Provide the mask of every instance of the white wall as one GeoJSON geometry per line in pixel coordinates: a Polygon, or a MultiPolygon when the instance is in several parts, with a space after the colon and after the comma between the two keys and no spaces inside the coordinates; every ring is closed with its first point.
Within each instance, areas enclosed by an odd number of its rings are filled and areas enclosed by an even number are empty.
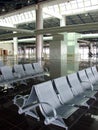
{"type": "Polygon", "coordinates": [[[0,49],[4,50],[8,50],[8,55],[12,55],[13,53],[13,44],[11,43],[0,43],[0,49]]]}

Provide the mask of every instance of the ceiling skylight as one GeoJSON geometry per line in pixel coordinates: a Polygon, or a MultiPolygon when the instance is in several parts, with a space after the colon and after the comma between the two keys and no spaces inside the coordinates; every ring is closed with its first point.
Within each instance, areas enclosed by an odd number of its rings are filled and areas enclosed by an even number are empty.
{"type": "MultiPolygon", "coordinates": [[[[95,10],[98,10],[98,0],[71,0],[73,1],[66,2],[62,1],[62,3],[58,1],[57,4],[53,5],[52,6],[52,3],[50,7],[47,3],[47,6],[43,6],[43,18],[46,19],[44,18],[54,17],[61,18],[62,15],[71,15],[83,13],[87,13],[95,10]]],[[[9,16],[7,18],[7,16],[0,19],[0,25],[8,24],[9,26],[9,24],[14,25],[26,23],[35,21],[36,20],[34,7],[32,10],[32,8],[28,11],[27,11],[19,13],[18,14],[17,11],[15,15],[9,16]]]]}

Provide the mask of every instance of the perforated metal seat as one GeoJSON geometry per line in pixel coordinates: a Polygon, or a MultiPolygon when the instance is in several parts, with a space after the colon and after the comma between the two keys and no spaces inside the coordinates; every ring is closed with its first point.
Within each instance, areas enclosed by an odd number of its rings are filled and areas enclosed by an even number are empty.
{"type": "Polygon", "coordinates": [[[2,74],[0,82],[0,85],[5,85],[6,84],[8,89],[9,88],[11,87],[11,88],[14,86],[10,84],[15,83],[21,80],[20,79],[18,76],[19,75],[17,75],[12,72],[12,68],[8,66],[4,66],[0,68],[1,74],[2,74]]]}
{"type": "Polygon", "coordinates": [[[35,70],[33,68],[32,64],[25,64],[23,65],[25,70],[26,75],[31,75],[31,76],[35,74],[35,70]]]}
{"type": "Polygon", "coordinates": [[[95,78],[96,82],[98,82],[98,72],[96,66],[92,66],[94,67],[91,67],[92,72],[95,78]]]}
{"type": "Polygon", "coordinates": [[[96,82],[96,80],[91,70],[91,66],[90,68],[85,69],[87,76],[92,84],[95,84],[96,82]]]}
{"type": "Polygon", "coordinates": [[[87,104],[86,104],[89,99],[85,98],[84,97],[84,91],[79,90],[82,92],[80,93],[79,93],[76,95],[73,93],[67,81],[66,77],[60,77],[58,78],[57,78],[53,80],[58,93],[59,93],[59,95],[61,99],[62,102],[65,103],[65,99],[68,100],[70,105],[73,104],[83,106],[81,105],[85,106],[85,103],[87,107],[87,104]]]}
{"type": "Polygon", "coordinates": [[[85,97],[94,98],[95,100],[95,97],[94,97],[97,92],[95,91],[89,90],[82,86],[81,85],[81,84],[78,78],[76,73],[72,74],[71,74],[67,76],[70,84],[71,86],[72,91],[75,96],[79,95],[80,93],[83,97],[87,96],[85,97]]]}
{"type": "Polygon", "coordinates": [[[44,76],[48,74],[45,72],[44,71],[41,65],[37,62],[38,63],[34,63],[32,64],[34,68],[36,75],[37,73],[37,78],[42,81],[45,81],[44,76]]]}
{"type": "Polygon", "coordinates": [[[33,63],[34,68],[36,73],[44,73],[44,71],[42,67],[39,63],[33,63]]]}
{"type": "Polygon", "coordinates": [[[26,76],[25,70],[24,72],[23,65],[21,64],[15,64],[17,65],[13,65],[15,66],[13,67],[15,72],[21,77],[19,78],[24,77],[26,76]]]}
{"type": "Polygon", "coordinates": [[[4,80],[11,80],[15,78],[12,72],[12,68],[8,66],[4,66],[0,68],[1,72],[3,76],[4,80]]]}
{"type": "Polygon", "coordinates": [[[94,88],[93,83],[92,85],[92,81],[91,83],[90,81],[86,74],[85,70],[80,70],[82,71],[78,71],[77,73],[82,86],[85,88],[83,89],[89,89],[93,90],[94,88]]]}
{"type": "Polygon", "coordinates": [[[64,103],[65,104],[61,104],[59,98],[58,100],[57,94],[56,94],[51,81],[48,81],[37,85],[34,85],[34,88],[36,92],[36,94],[38,98],[40,104],[41,110],[41,111],[45,117],[45,119],[44,123],[47,124],[52,124],[63,127],[67,129],[68,129],[68,126],[64,123],[63,118],[66,119],[69,117],[80,108],[76,107],[75,107],[71,105],[70,104],[69,102],[71,98],[70,97],[70,93],[68,97],[70,98],[68,99],[69,98],[65,98],[64,103]]]}
{"type": "MultiPolygon", "coordinates": [[[[16,64],[16,66],[15,64],[13,68],[15,72],[15,74],[16,72],[19,77],[20,77],[21,81],[21,84],[23,84],[27,85],[27,81],[25,80],[32,78],[32,76],[27,74],[28,72],[24,70],[23,65],[21,64],[16,64]]],[[[29,70],[28,69],[28,71],[29,71],[29,70]]]]}

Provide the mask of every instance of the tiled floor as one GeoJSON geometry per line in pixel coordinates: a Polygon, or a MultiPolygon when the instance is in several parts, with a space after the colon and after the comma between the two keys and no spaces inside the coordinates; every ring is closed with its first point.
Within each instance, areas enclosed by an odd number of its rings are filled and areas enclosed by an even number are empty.
{"type": "MultiPolygon", "coordinates": [[[[13,98],[10,97],[9,99],[7,98],[3,99],[5,100],[0,100],[3,102],[0,102],[0,130],[46,130],[44,129],[51,130],[62,130],[62,129],[49,126],[48,127],[41,124],[33,119],[33,118],[25,116],[24,114],[20,115],[18,114],[18,110],[17,106],[14,105],[12,101],[13,98]]],[[[98,130],[98,110],[94,111],[93,112],[92,117],[88,116],[86,116],[80,119],[77,124],[72,127],[71,130],[98,130]]]]}
{"type": "Polygon", "coordinates": [[[17,108],[16,110],[15,106],[11,106],[8,108],[4,108],[0,109],[0,130],[7,130],[5,129],[12,130],[27,130],[28,127],[25,117],[22,115],[17,114],[17,108]]]}

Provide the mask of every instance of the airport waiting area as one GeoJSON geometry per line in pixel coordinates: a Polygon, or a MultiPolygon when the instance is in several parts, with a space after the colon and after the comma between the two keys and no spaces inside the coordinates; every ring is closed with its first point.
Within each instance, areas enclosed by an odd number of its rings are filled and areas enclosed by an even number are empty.
{"type": "Polygon", "coordinates": [[[28,62],[23,63],[22,59],[16,62],[19,64],[12,64],[11,60],[14,58],[8,58],[8,56],[6,60],[0,60],[0,129],[5,130],[5,129],[14,130],[42,130],[46,129],[51,130],[80,130],[84,129],[85,130],[97,130],[98,124],[98,74],[96,60],[90,59],[87,61],[69,61],[69,63],[57,61],[46,60],[42,61],[42,63],[29,60],[24,60],[28,62]],[[64,73],[59,73],[62,68],[64,73]],[[67,65],[67,71],[64,71],[67,65]],[[74,63],[71,66],[70,63],[74,63]],[[54,61],[55,67],[53,64],[54,61]]]}
{"type": "Polygon", "coordinates": [[[0,0],[0,130],[98,130],[98,0],[0,0]]]}

